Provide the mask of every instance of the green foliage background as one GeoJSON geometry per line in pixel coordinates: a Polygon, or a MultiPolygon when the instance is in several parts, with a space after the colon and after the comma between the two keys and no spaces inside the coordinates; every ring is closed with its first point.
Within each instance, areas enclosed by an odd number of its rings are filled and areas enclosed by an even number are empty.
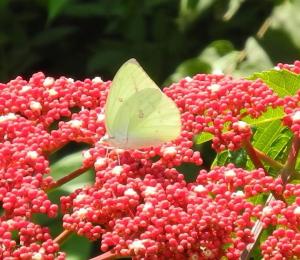
{"type": "MultiPolygon", "coordinates": [[[[293,0],[143,0],[36,0],[32,1],[16,0],[0,0],[0,82],[6,82],[20,75],[26,78],[38,71],[42,71],[48,76],[58,77],[62,75],[76,79],[99,76],[109,81],[123,62],[133,57],[139,61],[151,77],[161,86],[198,73],[223,73],[238,76],[247,76],[255,72],[272,68],[278,62],[290,63],[300,58],[300,0],[293,0]]],[[[50,158],[52,174],[58,178],[80,166],[81,147],[72,145],[50,158]]],[[[87,259],[98,254],[99,243],[90,244],[86,239],[74,236],[62,246],[68,253],[68,259],[87,259]]],[[[49,196],[56,202],[62,194],[68,194],[75,189],[93,181],[93,172],[88,172],[82,177],[54,192],[49,196]]],[[[50,227],[54,236],[61,231],[61,215],[54,221],[37,216],[36,221],[50,227]]],[[[181,171],[189,174],[198,171],[187,167],[181,171]]],[[[198,149],[209,149],[206,144],[198,149]]],[[[221,155],[218,160],[226,158],[221,155]]]]}
{"type": "Polygon", "coordinates": [[[298,29],[300,25],[300,1],[268,0],[183,0],[179,1],[171,0],[80,0],[37,0],[33,1],[11,0],[0,0],[0,81],[5,82],[19,75],[27,77],[38,70],[52,76],[62,75],[79,79],[101,75],[105,79],[111,79],[120,65],[131,57],[137,58],[150,75],[157,83],[161,84],[200,72],[222,71],[229,74],[246,75],[254,71],[270,68],[278,62],[291,62],[298,58],[300,53],[300,35],[298,29]]]}

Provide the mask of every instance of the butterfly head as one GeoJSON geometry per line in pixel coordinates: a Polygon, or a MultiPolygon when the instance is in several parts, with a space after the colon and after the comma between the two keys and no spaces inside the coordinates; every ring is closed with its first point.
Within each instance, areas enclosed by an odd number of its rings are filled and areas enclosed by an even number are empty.
{"type": "Polygon", "coordinates": [[[105,134],[99,141],[99,143],[106,145],[109,145],[110,144],[110,140],[113,139],[107,134],[105,134]]]}
{"type": "Polygon", "coordinates": [[[99,141],[99,143],[110,148],[117,148],[118,146],[118,144],[115,138],[115,137],[110,136],[107,134],[105,134],[99,141]]]}

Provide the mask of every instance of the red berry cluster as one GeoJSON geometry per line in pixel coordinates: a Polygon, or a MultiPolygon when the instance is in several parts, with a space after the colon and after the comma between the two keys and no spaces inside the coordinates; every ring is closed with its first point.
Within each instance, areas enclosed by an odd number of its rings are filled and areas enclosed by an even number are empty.
{"type": "MultiPolygon", "coordinates": [[[[300,112],[299,108],[300,104],[300,91],[296,91],[298,92],[293,96],[286,96],[284,99],[284,108],[285,116],[283,119],[283,123],[289,127],[296,136],[300,137],[300,112]]],[[[279,69],[283,69],[288,70],[297,74],[300,74],[300,61],[295,61],[293,65],[283,64],[278,64],[277,68],[279,69]]]]}
{"type": "Polygon", "coordinates": [[[299,231],[300,221],[300,184],[287,184],[283,193],[286,200],[292,202],[287,205],[281,201],[276,200],[271,202],[267,207],[265,207],[261,213],[261,217],[260,218],[265,228],[270,228],[275,229],[272,234],[262,243],[261,248],[264,259],[296,259],[300,258],[300,235],[299,231]]]}
{"type": "Polygon", "coordinates": [[[35,73],[28,82],[19,77],[5,84],[0,84],[0,89],[1,93],[0,98],[0,114],[16,113],[45,126],[49,126],[51,123],[64,117],[70,117],[72,113],[72,108],[88,108],[103,107],[105,103],[107,87],[110,83],[110,82],[105,83],[96,78],[93,80],[87,79],[84,81],[74,81],[73,79],[62,77],[56,80],[50,77],[45,77],[43,73],[35,73]]]}
{"type": "Polygon", "coordinates": [[[262,192],[282,192],[282,184],[265,175],[262,169],[249,172],[231,165],[224,167],[216,168],[209,172],[201,170],[195,183],[187,184],[184,180],[184,176],[174,169],[164,167],[159,163],[153,163],[149,160],[138,166],[134,159],[131,164],[128,156],[127,163],[122,165],[110,164],[110,159],[95,165],[97,180],[94,186],[78,190],[69,197],[65,197],[61,200],[64,210],[68,212],[64,217],[64,227],[85,235],[91,239],[96,239],[102,236],[101,251],[112,250],[116,255],[129,256],[135,256],[135,259],[181,259],[187,256],[203,259],[218,259],[225,255],[230,259],[238,259],[247,244],[253,242],[251,230],[254,224],[254,219],[258,219],[262,210],[262,205],[254,205],[246,199],[262,192]],[[227,249],[222,248],[226,243],[227,249]]]}
{"type": "Polygon", "coordinates": [[[281,63],[277,64],[276,69],[283,69],[291,71],[297,74],[300,74],[300,61],[298,60],[297,60],[292,64],[285,64],[281,63]]]}
{"type": "Polygon", "coordinates": [[[44,182],[43,176],[49,173],[49,163],[42,151],[42,147],[48,146],[51,142],[48,134],[42,129],[36,126],[31,122],[18,116],[7,116],[0,124],[0,137],[2,141],[0,144],[0,200],[5,211],[5,216],[24,216],[29,217],[34,213],[43,213],[51,217],[56,215],[58,207],[50,202],[46,194],[41,188],[44,182]]]}
{"type": "Polygon", "coordinates": [[[39,259],[52,260],[54,259],[61,260],[65,259],[65,254],[61,252],[58,252],[60,246],[52,240],[48,228],[44,227],[41,227],[26,220],[22,217],[15,217],[5,221],[0,221],[0,251],[1,259],[5,260],[14,259],[20,259],[24,260],[39,259]],[[19,246],[13,237],[17,235],[19,242],[19,246]]]}
{"type": "Polygon", "coordinates": [[[98,122],[97,117],[105,102],[109,83],[104,83],[99,79],[80,81],[75,81],[63,77],[59,79],[47,78],[41,73],[36,73],[28,82],[19,77],[5,84],[0,84],[0,200],[3,211],[0,221],[9,230],[3,230],[12,245],[7,249],[3,243],[10,243],[1,241],[0,248],[4,250],[1,255],[3,259],[14,257],[24,259],[62,259],[65,255],[56,256],[59,249],[58,245],[53,242],[49,233],[45,233],[48,239],[42,239],[40,233],[44,232],[39,226],[30,222],[33,214],[38,213],[46,214],[50,217],[56,217],[58,210],[58,206],[50,201],[45,190],[54,183],[50,173],[48,154],[60,148],[71,141],[93,143],[106,133],[102,122],[98,122]],[[18,228],[19,223],[21,234],[29,234],[32,238],[30,244],[26,244],[26,236],[20,235],[19,243],[6,233],[18,228]],[[54,122],[58,122],[58,128],[51,130],[54,122]],[[71,111],[76,108],[83,110],[77,114],[71,111]],[[64,117],[70,117],[68,122],[59,121],[64,117]],[[16,223],[14,228],[10,229],[10,223],[16,223]]]}
{"type": "Polygon", "coordinates": [[[222,75],[207,75],[201,74],[191,78],[186,78],[177,83],[173,84],[168,88],[165,89],[165,93],[173,99],[181,110],[183,123],[183,128],[182,135],[185,136],[198,134],[203,132],[207,132],[213,134],[213,146],[217,151],[221,151],[227,148],[233,150],[240,148],[242,141],[251,138],[251,130],[249,126],[242,121],[244,117],[249,116],[257,118],[270,107],[274,108],[278,106],[282,103],[278,96],[273,93],[271,89],[260,81],[251,81],[240,79],[233,79],[230,77],[222,75]]]}
{"type": "MultiPolygon", "coordinates": [[[[210,171],[200,171],[195,182],[187,183],[183,174],[176,167],[186,164],[201,165],[202,159],[198,151],[193,150],[193,139],[195,135],[207,132],[213,135],[213,146],[217,151],[238,149],[245,140],[251,140],[251,127],[242,120],[247,116],[257,118],[270,107],[282,106],[283,101],[260,81],[239,80],[220,75],[196,75],[193,79],[186,78],[164,90],[176,103],[180,109],[183,127],[180,137],[159,147],[131,151],[118,149],[106,150],[100,140],[106,134],[103,109],[111,82],[102,82],[99,78],[76,81],[63,77],[56,80],[37,72],[29,81],[18,78],[0,86],[0,200],[3,211],[0,221],[0,248],[3,258],[14,257],[24,259],[64,259],[64,254],[59,253],[59,247],[50,236],[50,232],[31,222],[33,213],[41,213],[53,218],[58,213],[58,206],[49,200],[46,191],[55,185],[49,166],[48,155],[72,141],[89,144],[91,148],[83,152],[83,169],[93,168],[96,174],[94,184],[77,190],[61,199],[61,209],[63,213],[63,227],[93,240],[101,239],[101,250],[124,256],[131,256],[136,259],[184,259],[188,257],[197,259],[238,259],[248,244],[253,242],[251,231],[255,220],[260,219],[265,227],[280,225],[295,233],[295,237],[284,241],[282,231],[275,230],[271,243],[268,239],[262,246],[262,255],[273,257],[270,248],[283,255],[287,244],[296,248],[299,219],[299,186],[288,184],[285,188],[280,178],[275,179],[266,175],[262,169],[247,171],[230,164],[225,167],[217,167],[210,171]],[[263,210],[263,205],[256,205],[250,201],[255,195],[271,193],[297,199],[288,205],[277,200],[263,210]],[[19,241],[11,235],[13,230],[19,231],[19,241]]],[[[285,100],[285,113],[295,113],[299,106],[297,96],[285,100]]],[[[289,69],[299,73],[300,62],[289,69]]],[[[297,133],[296,115],[294,121],[289,125],[297,133]]],[[[298,256],[296,249],[292,256],[298,256]]]]}
{"type": "Polygon", "coordinates": [[[280,228],[275,230],[272,235],[268,237],[261,247],[262,252],[264,259],[269,260],[296,259],[300,259],[300,235],[299,231],[290,230],[288,229],[280,228]]]}

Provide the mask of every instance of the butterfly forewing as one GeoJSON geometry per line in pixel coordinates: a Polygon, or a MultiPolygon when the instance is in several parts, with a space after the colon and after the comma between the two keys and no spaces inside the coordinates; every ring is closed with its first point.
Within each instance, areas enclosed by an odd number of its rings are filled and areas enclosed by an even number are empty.
{"type": "Polygon", "coordinates": [[[106,128],[110,136],[113,136],[113,133],[116,129],[113,128],[113,124],[118,113],[120,113],[120,107],[133,95],[139,91],[143,89],[156,87],[155,83],[151,80],[139,65],[135,59],[131,59],[124,63],[121,67],[116,74],[114,78],[111,86],[109,92],[105,107],[105,120],[106,128]]]}
{"type": "Polygon", "coordinates": [[[129,60],[120,68],[115,77],[112,84],[105,109],[106,117],[105,121],[108,133],[115,140],[112,142],[120,148],[128,148],[132,149],[151,146],[155,146],[174,139],[180,134],[181,126],[179,110],[173,101],[164,94],[142,69],[135,60],[129,60]]]}

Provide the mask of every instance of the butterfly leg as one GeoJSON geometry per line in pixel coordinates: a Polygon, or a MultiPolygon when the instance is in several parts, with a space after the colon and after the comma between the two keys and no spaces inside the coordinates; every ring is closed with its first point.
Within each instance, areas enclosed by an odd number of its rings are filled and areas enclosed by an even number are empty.
{"type": "Polygon", "coordinates": [[[118,161],[118,165],[122,165],[120,163],[120,155],[118,150],[116,150],[116,153],[118,161]]]}
{"type": "Polygon", "coordinates": [[[109,149],[111,148],[106,147],[106,153],[105,157],[108,158],[109,156],[108,157],[109,153],[109,149]]]}
{"type": "Polygon", "coordinates": [[[120,163],[120,155],[118,150],[120,150],[113,147],[106,147],[106,156],[104,157],[109,158],[109,154],[112,150],[113,151],[116,153],[118,162],[118,165],[122,165],[120,163]]]}

